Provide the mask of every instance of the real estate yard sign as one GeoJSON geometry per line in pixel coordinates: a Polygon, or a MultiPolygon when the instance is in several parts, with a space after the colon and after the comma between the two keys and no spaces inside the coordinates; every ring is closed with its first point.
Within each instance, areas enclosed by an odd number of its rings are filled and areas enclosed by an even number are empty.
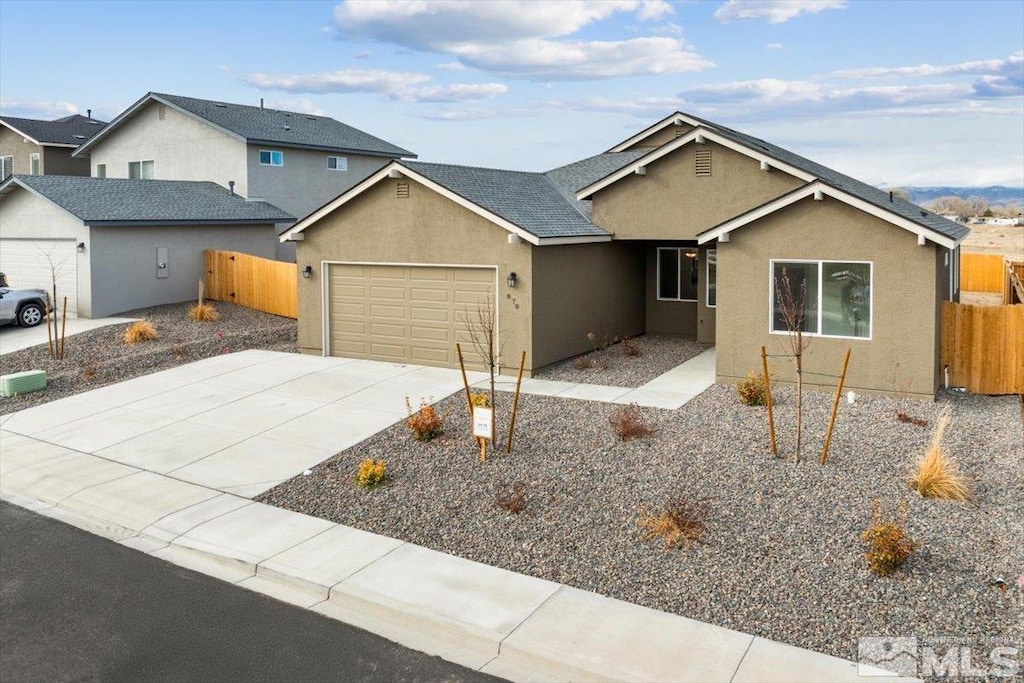
{"type": "Polygon", "coordinates": [[[493,409],[488,407],[473,406],[472,411],[472,424],[473,436],[476,437],[480,445],[481,453],[481,460],[486,460],[486,445],[488,440],[493,440],[493,430],[494,426],[493,413],[493,409]]]}

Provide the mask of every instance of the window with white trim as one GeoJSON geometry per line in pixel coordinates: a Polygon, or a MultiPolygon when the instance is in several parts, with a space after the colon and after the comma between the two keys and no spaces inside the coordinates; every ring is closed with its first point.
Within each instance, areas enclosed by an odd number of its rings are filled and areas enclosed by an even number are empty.
{"type": "Polygon", "coordinates": [[[106,164],[96,164],[96,173],[95,177],[100,178],[106,178],[106,164]]]}
{"type": "Polygon", "coordinates": [[[39,153],[34,153],[30,155],[29,175],[40,175],[41,170],[41,158],[39,153]]]}
{"type": "Polygon", "coordinates": [[[717,303],[717,294],[716,290],[717,280],[717,249],[711,249],[706,251],[706,305],[709,307],[716,307],[717,303]]]}
{"type": "Polygon", "coordinates": [[[326,166],[328,170],[343,172],[347,171],[347,158],[339,156],[328,156],[326,159],[326,166]]]}
{"type": "Polygon", "coordinates": [[[665,301],[696,301],[698,292],[698,253],[696,247],[657,247],[657,299],[665,301]]]}
{"type": "Polygon", "coordinates": [[[278,150],[259,150],[259,161],[260,165],[280,167],[283,166],[283,152],[278,150]]]}
{"type": "Polygon", "coordinates": [[[0,158],[0,179],[4,179],[13,174],[13,162],[14,160],[13,156],[4,156],[0,158]]]}
{"type": "Polygon", "coordinates": [[[870,339],[872,334],[872,283],[873,263],[853,261],[771,260],[770,278],[772,315],[770,325],[771,332],[788,333],[787,310],[792,311],[793,318],[804,333],[821,336],[870,339]]]}
{"type": "Polygon", "coordinates": [[[128,175],[129,179],[154,179],[155,175],[154,160],[144,160],[142,161],[128,162],[128,175]]]}

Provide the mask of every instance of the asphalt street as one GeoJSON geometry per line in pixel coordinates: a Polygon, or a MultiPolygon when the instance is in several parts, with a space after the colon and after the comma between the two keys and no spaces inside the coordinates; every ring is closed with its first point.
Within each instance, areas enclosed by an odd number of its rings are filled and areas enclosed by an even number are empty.
{"type": "Polygon", "coordinates": [[[0,680],[9,683],[36,681],[381,681],[425,681],[479,682],[499,680],[399,645],[365,631],[163,561],[13,505],[0,502],[0,680]]]}

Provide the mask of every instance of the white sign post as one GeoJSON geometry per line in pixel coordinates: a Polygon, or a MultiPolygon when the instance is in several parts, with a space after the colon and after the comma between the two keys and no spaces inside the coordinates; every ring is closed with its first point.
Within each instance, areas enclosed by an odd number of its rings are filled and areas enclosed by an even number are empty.
{"type": "Polygon", "coordinates": [[[486,460],[486,446],[487,440],[493,440],[493,409],[488,407],[474,406],[472,412],[472,423],[473,436],[477,438],[480,444],[481,450],[481,461],[486,460]]]}

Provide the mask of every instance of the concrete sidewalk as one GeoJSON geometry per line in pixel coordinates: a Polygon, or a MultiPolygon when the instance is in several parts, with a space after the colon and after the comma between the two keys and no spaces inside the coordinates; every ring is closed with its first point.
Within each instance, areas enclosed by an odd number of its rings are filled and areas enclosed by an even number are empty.
{"type": "MultiPolygon", "coordinates": [[[[47,332],[45,323],[34,327],[26,328],[10,325],[0,326],[0,355],[7,354],[33,346],[47,343],[47,332]]],[[[64,332],[66,338],[80,333],[107,326],[134,322],[137,318],[121,318],[109,317],[105,318],[89,319],[67,318],[64,332]]]]}
{"type": "Polygon", "coordinates": [[[212,358],[0,418],[0,497],[166,560],[331,616],[448,660],[513,680],[578,680],[855,681],[858,671],[853,663],[474,562],[316,518],[254,502],[248,498],[405,416],[404,398],[431,395],[436,400],[461,388],[458,371],[254,351],[212,358]]]}

